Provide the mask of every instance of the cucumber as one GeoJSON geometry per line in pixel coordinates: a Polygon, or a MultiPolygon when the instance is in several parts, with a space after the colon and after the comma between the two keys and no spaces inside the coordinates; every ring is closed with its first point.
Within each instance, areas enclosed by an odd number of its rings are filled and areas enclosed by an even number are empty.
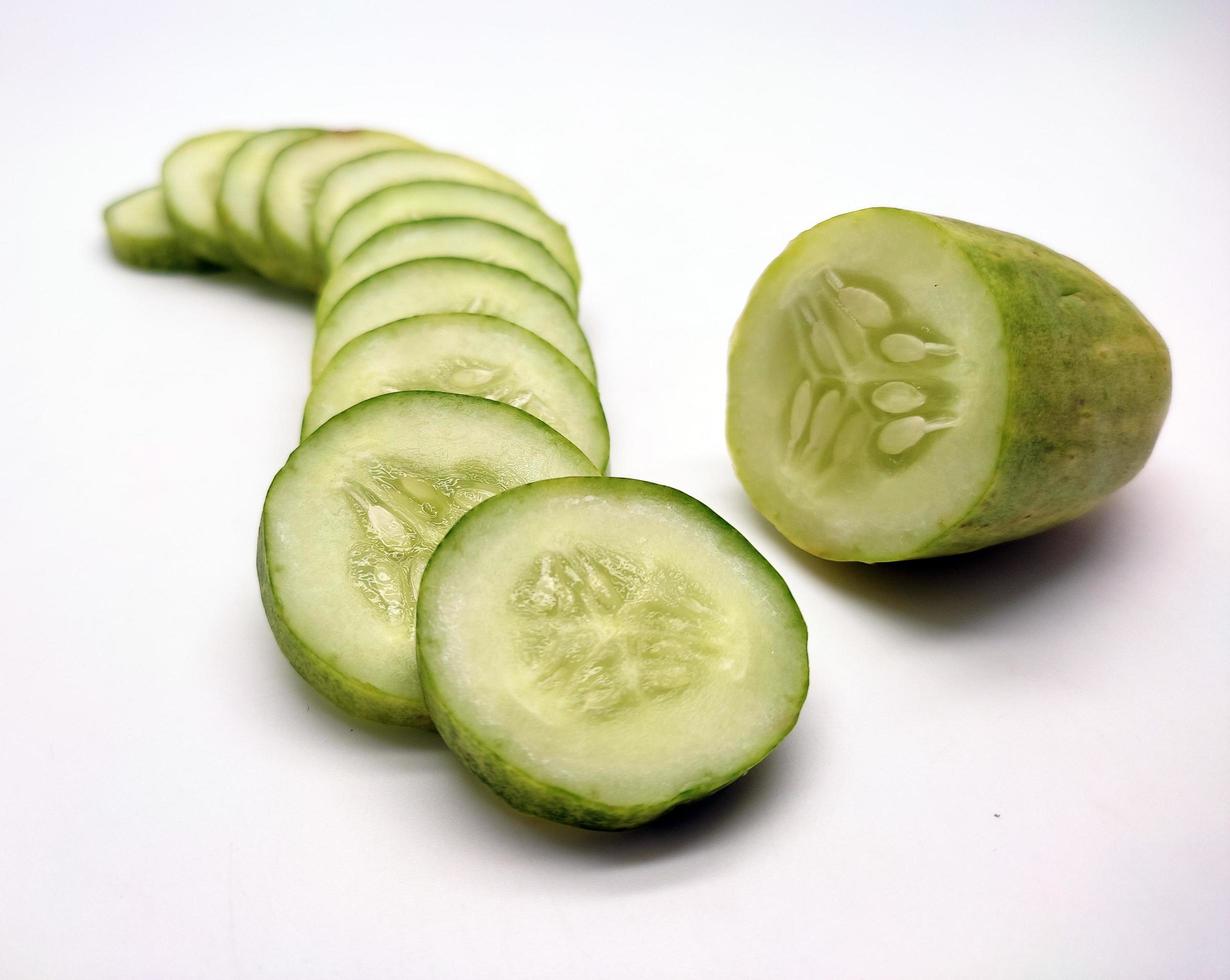
{"type": "Polygon", "coordinates": [[[946,218],[878,207],[833,218],[798,236],[758,281],[731,340],[726,434],[736,471],[756,508],[797,546],[824,558],[875,562],[965,552],[1041,531],[1084,514],[1140,470],[1152,450],[1170,402],[1170,363],[1165,343],[1143,316],[1117,291],[1080,264],[1024,238],[946,218]]]}
{"type": "Polygon", "coordinates": [[[569,276],[539,243],[503,226],[472,218],[435,218],[394,225],[379,232],[365,242],[327,276],[316,305],[317,324],[323,322],[341,297],[361,281],[380,271],[413,259],[437,257],[464,258],[512,269],[543,285],[561,297],[575,315],[577,308],[576,288],[569,276]]]}
{"type": "Polygon", "coordinates": [[[742,775],[766,756],[794,726],[807,692],[807,628],[784,581],[747,540],[704,505],[677,490],[623,478],[554,479],[511,490],[477,506],[457,522],[435,551],[420,582],[418,613],[418,660],[422,688],[432,720],[450,748],[487,784],[518,810],[593,829],[621,829],[643,824],[678,804],[706,796],[742,775]]]}
{"type": "Polygon", "coordinates": [[[440,217],[474,217],[505,226],[539,242],[567,272],[576,286],[580,285],[580,272],[572,246],[565,229],[535,206],[499,191],[462,184],[445,182],[416,182],[385,188],[364,199],[345,213],[335,226],[325,253],[325,261],[330,270],[335,269],[361,245],[384,228],[409,221],[440,217]]]}
{"type": "Polygon", "coordinates": [[[267,240],[293,278],[290,284],[313,290],[317,288],[322,273],[312,236],[312,213],[322,182],[333,169],[348,161],[382,149],[398,147],[421,148],[420,144],[396,134],[365,130],[326,132],[288,145],[277,154],[269,170],[262,197],[262,226],[267,240]]]}
{"type": "Polygon", "coordinates": [[[162,169],[162,180],[168,216],[179,237],[192,252],[218,265],[233,266],[240,264],[240,260],[230,246],[223,227],[219,220],[216,204],[223,170],[229,157],[252,134],[242,130],[228,130],[208,133],[183,142],[166,157],[162,169]]]}
{"type": "Polygon", "coordinates": [[[421,181],[450,181],[491,188],[536,205],[534,197],[519,183],[487,166],[459,155],[423,150],[392,149],[376,152],[341,165],[326,177],[315,205],[313,216],[313,235],[318,251],[323,251],[337,222],[350,207],[384,187],[421,181]]]}
{"type": "Polygon", "coordinates": [[[593,474],[592,464],[566,439],[524,412],[486,399],[432,392],[395,392],[365,401],[329,421],[296,449],[273,481],[265,501],[259,536],[257,567],[264,608],[278,644],[294,668],[323,695],[353,715],[393,724],[428,725],[415,660],[416,596],[422,569],[433,548],[456,518],[482,499],[524,482],[558,476],[593,474]]]}
{"type": "Polygon", "coordinates": [[[270,280],[286,283],[295,281],[293,275],[285,269],[265,237],[261,216],[262,195],[269,171],[277,155],[288,146],[320,134],[322,130],[311,128],[287,128],[258,133],[251,136],[232,153],[224,167],[217,199],[217,217],[231,250],[248,266],[270,280]]]}
{"type": "Polygon", "coordinates": [[[213,267],[186,246],[176,233],[168,217],[162,187],[157,186],[143,189],[113,202],[102,212],[111,250],[120,261],[139,268],[178,271],[195,271],[213,267]]]}
{"type": "Polygon", "coordinates": [[[517,272],[465,259],[434,258],[411,261],[380,271],[347,291],[318,329],[313,352],[312,376],[315,380],[341,348],[356,337],[392,321],[425,314],[446,313],[477,313],[501,318],[533,332],[557,348],[593,382],[595,378],[594,365],[584,333],[563,300],[549,290],[517,272]]]}
{"type": "Polygon", "coordinates": [[[352,404],[390,391],[409,390],[447,391],[493,399],[526,411],[558,431],[581,449],[601,472],[607,467],[610,435],[595,387],[557,349],[527,330],[496,318],[467,314],[444,314],[397,321],[368,332],[349,342],[328,365],[311,390],[304,414],[303,437],[352,404]]]}

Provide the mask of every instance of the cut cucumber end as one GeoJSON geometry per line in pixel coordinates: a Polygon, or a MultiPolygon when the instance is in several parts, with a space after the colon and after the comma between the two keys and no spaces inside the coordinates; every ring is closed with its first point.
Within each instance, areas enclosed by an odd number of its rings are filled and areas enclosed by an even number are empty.
{"type": "Polygon", "coordinates": [[[239,257],[231,247],[218,215],[217,201],[223,173],[228,159],[252,134],[247,131],[229,130],[208,133],[186,140],[168,155],[163,164],[162,179],[169,219],[181,239],[193,252],[218,265],[233,266],[241,264],[239,257]]]}
{"type": "Polygon", "coordinates": [[[169,219],[161,185],[141,190],[117,200],[105,208],[103,217],[110,247],[117,259],[126,264],[142,269],[170,271],[202,271],[216,268],[193,251],[180,239],[169,219]]]}
{"type": "Polygon", "coordinates": [[[516,489],[476,507],[457,523],[434,553],[422,580],[419,601],[419,669],[429,711],[444,739],[469,767],[514,807],[549,819],[599,829],[623,829],[647,822],[675,805],[707,795],[736,779],[765,757],[794,726],[807,691],[806,627],[785,582],[743,537],[705,506],[676,490],[629,479],[552,479],[516,489]]]}

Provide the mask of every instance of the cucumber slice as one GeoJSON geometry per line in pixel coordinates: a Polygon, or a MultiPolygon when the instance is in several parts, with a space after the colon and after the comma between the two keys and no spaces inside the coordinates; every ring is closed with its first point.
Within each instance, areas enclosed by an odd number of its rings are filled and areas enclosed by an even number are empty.
{"type": "Polygon", "coordinates": [[[396,392],[365,401],[329,421],[295,450],[270,487],[262,514],[257,565],[264,607],[277,642],[295,669],[322,694],[353,715],[393,724],[428,725],[415,659],[416,594],[424,563],[449,526],[471,506],[493,494],[534,479],[594,473],[593,465],[567,440],[523,411],[485,399],[432,392],[396,392]]]}
{"type": "Polygon", "coordinates": [[[473,509],[452,528],[429,562],[419,590],[419,675],[432,719],[446,742],[474,772],[517,809],[562,822],[598,829],[623,829],[647,822],[675,805],[707,795],[738,778],[765,757],[793,727],[806,695],[808,674],[806,625],[783,579],[741,535],[700,502],[666,487],[626,479],[556,479],[512,490],[473,509]]]}
{"type": "Polygon", "coordinates": [[[265,237],[295,280],[291,283],[314,291],[319,284],[321,268],[312,237],[312,212],[323,181],[336,166],[378,150],[399,147],[420,149],[420,144],[396,134],[365,130],[327,132],[289,145],[279,152],[270,168],[263,192],[262,221],[265,237]]]}
{"type": "Polygon", "coordinates": [[[277,155],[288,146],[320,134],[322,130],[311,128],[287,128],[262,132],[251,136],[232,153],[224,167],[217,199],[217,216],[230,248],[244,263],[270,280],[289,284],[295,278],[283,266],[265,237],[261,216],[262,197],[269,171],[277,155]]]}
{"type": "Polygon", "coordinates": [[[442,182],[415,182],[386,188],[371,195],[348,210],[336,224],[325,253],[327,267],[334,270],[361,245],[384,228],[405,222],[440,217],[474,217],[507,227],[541,243],[579,287],[580,275],[574,251],[565,229],[535,206],[499,191],[462,184],[442,182]]]}
{"type": "Polygon", "coordinates": [[[536,205],[534,197],[519,183],[487,166],[459,155],[423,150],[394,149],[376,152],[341,165],[329,174],[322,185],[313,213],[313,234],[318,251],[323,252],[336,223],[351,206],[385,187],[421,181],[448,181],[486,187],[503,192],[536,205]]]}
{"type": "Polygon", "coordinates": [[[474,313],[497,317],[528,329],[556,347],[592,381],[596,380],[594,365],[584,333],[563,300],[549,290],[517,272],[465,259],[434,258],[411,261],[379,272],[353,287],[337,304],[317,332],[313,354],[312,375],[315,380],[340,349],[356,337],[392,321],[426,314],[447,313],[474,313]]]}
{"type": "Polygon", "coordinates": [[[368,332],[348,343],[329,364],[313,387],[305,409],[303,428],[304,438],[328,419],[356,403],[390,391],[432,390],[479,396],[503,402],[534,415],[577,445],[601,472],[608,465],[609,434],[597,391],[588,379],[554,347],[527,330],[496,318],[467,314],[444,314],[397,321],[368,332]]]}
{"type": "Polygon", "coordinates": [[[178,271],[195,271],[212,267],[188,248],[177,235],[168,218],[162,187],[156,186],[141,190],[120,199],[107,206],[103,213],[104,222],[112,251],[120,261],[139,268],[178,271]]]}
{"type": "Polygon", "coordinates": [[[757,509],[797,546],[825,558],[873,562],[964,552],[1041,531],[1085,513],[1144,466],[1160,429],[1170,397],[1169,353],[1155,330],[1120,293],[1075,261],[1023,238],[949,219],[878,207],[832,218],[795,239],[758,282],[734,334],[730,351],[727,435],[736,471],[757,509]]]}
{"type": "Polygon", "coordinates": [[[317,324],[322,323],[342,296],[361,281],[382,270],[414,259],[440,257],[469,259],[514,270],[543,285],[561,297],[575,315],[577,308],[576,288],[569,276],[539,243],[503,226],[472,218],[436,218],[395,225],[381,231],[365,242],[327,276],[316,306],[317,324]]]}
{"type": "Polygon", "coordinates": [[[192,252],[218,265],[233,266],[240,264],[240,260],[230,246],[217,212],[217,199],[223,170],[229,157],[252,134],[241,130],[228,130],[208,133],[183,142],[166,157],[162,169],[162,180],[168,216],[179,237],[192,252]]]}

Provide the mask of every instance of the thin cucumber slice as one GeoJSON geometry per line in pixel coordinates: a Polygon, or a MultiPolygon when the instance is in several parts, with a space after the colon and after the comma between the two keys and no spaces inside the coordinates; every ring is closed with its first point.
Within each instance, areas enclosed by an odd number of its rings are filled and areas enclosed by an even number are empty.
{"type": "Polygon", "coordinates": [[[734,334],[730,351],[727,434],[735,470],[756,507],[796,545],[823,558],[872,562],[957,553],[1036,533],[1085,513],[1139,471],[1150,454],[1170,401],[1170,366],[1165,343],[1122,294],[1074,261],[1023,238],[949,219],[879,207],[833,218],[800,235],[760,278],[734,334]]]}
{"type": "Polygon", "coordinates": [[[219,265],[232,266],[240,264],[239,258],[230,246],[217,212],[217,199],[223,171],[228,158],[252,134],[242,130],[228,130],[208,133],[183,142],[166,157],[162,169],[162,182],[169,219],[181,239],[195,254],[219,265]]]}
{"type": "Polygon", "coordinates": [[[414,259],[440,257],[463,258],[512,269],[543,285],[561,297],[575,315],[577,308],[576,288],[569,276],[540,243],[503,226],[472,218],[437,218],[394,225],[379,232],[364,243],[327,276],[316,305],[317,324],[322,323],[339,300],[355,285],[379,271],[414,259]]]}
{"type": "Polygon", "coordinates": [[[441,537],[462,513],[488,496],[532,480],[595,473],[591,463],[567,440],[526,413],[494,401],[436,392],[396,392],[363,402],[329,421],[296,449],[270,486],[262,515],[257,562],[263,604],[277,642],[295,669],[323,695],[353,715],[394,724],[429,725],[415,665],[416,593],[424,564],[441,537]]]}
{"type": "Polygon", "coordinates": [[[318,251],[323,251],[337,222],[350,207],[385,187],[421,181],[449,181],[491,188],[536,205],[534,197],[519,183],[487,166],[459,155],[425,150],[394,149],[376,152],[341,165],[326,177],[315,205],[313,216],[313,234],[318,251]]]}
{"type": "Polygon", "coordinates": [[[218,193],[217,210],[218,219],[230,248],[247,265],[268,279],[289,284],[294,279],[266,240],[261,218],[261,205],[264,188],[271,167],[278,154],[288,146],[320,134],[322,130],[313,128],[286,128],[253,134],[231,154],[224,168],[218,193]]]}
{"type": "Polygon", "coordinates": [[[493,399],[526,411],[555,429],[580,448],[601,472],[607,467],[610,435],[596,389],[558,350],[529,331],[499,319],[471,314],[443,314],[396,321],[361,335],[343,347],[314,384],[305,409],[303,428],[304,438],[330,418],[354,404],[389,391],[436,390],[493,399]]]}
{"type": "Polygon", "coordinates": [[[507,269],[463,259],[437,258],[412,261],[378,272],[349,290],[317,330],[312,363],[312,379],[316,379],[339,350],[357,336],[390,322],[420,315],[442,313],[475,313],[501,318],[531,331],[556,347],[592,381],[596,380],[592,357],[584,334],[567,305],[556,294],[519,273],[507,269]]]}
{"type": "Polygon", "coordinates": [[[121,262],[139,268],[175,271],[195,271],[212,267],[186,246],[176,233],[168,218],[162,187],[156,186],[138,191],[112,203],[102,212],[111,250],[121,262]]]}
{"type": "Polygon", "coordinates": [[[807,628],[784,581],[747,540],[704,505],[673,489],[626,479],[574,478],[531,484],[482,503],[454,525],[429,562],[419,590],[419,673],[431,717],[447,744],[488,785],[518,809],[564,823],[612,831],[642,824],[678,804],[704,797],[739,777],[764,758],[794,726],[807,692],[807,628]]]}
{"type": "Polygon", "coordinates": [[[321,267],[312,236],[312,212],[323,181],[335,167],[378,150],[399,147],[421,149],[419,144],[405,137],[378,131],[357,130],[328,132],[289,145],[279,152],[270,168],[263,192],[262,205],[262,222],[266,239],[295,279],[292,284],[313,290],[317,288],[321,275],[321,267]]]}
{"type": "Polygon", "coordinates": [[[325,253],[327,267],[334,270],[361,245],[384,228],[405,222],[440,217],[474,217],[507,227],[541,243],[568,273],[576,286],[580,284],[580,272],[570,240],[564,227],[543,213],[538,207],[499,191],[464,184],[441,182],[416,182],[385,188],[366,198],[348,210],[336,224],[325,253]]]}

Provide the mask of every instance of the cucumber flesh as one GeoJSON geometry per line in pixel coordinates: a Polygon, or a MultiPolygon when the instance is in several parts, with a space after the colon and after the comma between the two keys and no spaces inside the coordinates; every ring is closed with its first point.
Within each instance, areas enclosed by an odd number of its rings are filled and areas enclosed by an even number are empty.
{"type": "Polygon", "coordinates": [[[446,742],[474,772],[515,807],[557,821],[599,829],[621,829],[647,822],[675,805],[707,795],[737,778],[766,756],[795,725],[808,685],[806,626],[784,581],[741,535],[700,502],[669,488],[622,478],[555,479],[518,488],[480,504],[454,525],[429,562],[419,591],[418,652],[421,683],[431,717],[446,742]]]}
{"type": "Polygon", "coordinates": [[[261,206],[264,187],[275,158],[286,147],[320,134],[322,130],[311,128],[285,128],[254,134],[238,147],[227,160],[222,176],[217,199],[218,219],[231,250],[248,266],[270,280],[290,284],[294,279],[292,273],[287,271],[266,239],[261,218],[261,206]]]}
{"type": "Polygon", "coordinates": [[[325,421],[354,404],[389,391],[418,390],[446,391],[492,399],[526,411],[562,434],[584,452],[600,472],[607,467],[610,435],[595,387],[559,351],[529,331],[499,319],[471,314],[444,314],[397,321],[365,333],[342,348],[313,386],[304,413],[303,434],[305,438],[325,421]]]}
{"type": "Polygon", "coordinates": [[[566,230],[534,205],[496,190],[449,182],[416,182],[386,188],[371,195],[352,207],[337,221],[325,253],[328,269],[335,269],[361,245],[384,228],[410,221],[441,217],[473,217],[500,224],[539,242],[567,272],[577,287],[580,282],[579,267],[566,230]]]}
{"type": "Polygon", "coordinates": [[[313,235],[318,251],[323,251],[338,220],[355,204],[385,187],[421,181],[448,181],[490,188],[519,198],[533,205],[536,201],[529,191],[512,179],[485,165],[458,155],[425,150],[394,149],[381,151],[353,160],[334,169],[324,180],[313,212],[313,235]]]}
{"type": "Polygon", "coordinates": [[[168,217],[162,187],[156,186],[135,192],[110,204],[103,212],[105,226],[112,251],[121,262],[139,268],[175,271],[195,271],[213,267],[186,246],[176,233],[168,217]]]}
{"type": "Polygon", "coordinates": [[[258,574],[266,614],[281,649],[298,672],[323,695],[356,716],[395,724],[428,725],[415,658],[416,598],[421,572],[432,550],[455,519],[482,499],[524,482],[558,476],[594,474],[592,464],[566,439],[522,411],[485,399],[432,392],[396,392],[365,401],[329,421],[294,451],[271,485],[264,506],[258,546],[258,574]]]}
{"type": "Polygon", "coordinates": [[[1039,531],[1084,513],[1140,469],[1153,446],[1169,400],[1169,361],[1161,338],[1127,300],[1083,266],[1026,239],[946,219],[881,207],[832,218],[797,238],[759,280],[731,340],[727,432],[735,470],[756,507],[796,545],[825,558],[871,562],[961,552],[1039,531]]]}
{"type": "Polygon", "coordinates": [[[218,265],[233,266],[241,264],[239,258],[230,246],[217,212],[217,199],[223,171],[229,157],[251,134],[240,129],[207,133],[183,142],[166,157],[162,169],[162,180],[168,216],[179,237],[196,254],[218,265]]]}
{"type": "Polygon", "coordinates": [[[469,259],[517,271],[559,295],[575,315],[577,308],[576,288],[570,277],[538,242],[503,226],[472,218],[435,218],[395,225],[380,231],[357,249],[326,278],[316,305],[317,324],[323,322],[341,297],[361,281],[382,270],[415,259],[441,257],[469,259]]]}
{"type": "Polygon", "coordinates": [[[279,152],[269,170],[262,197],[262,224],[266,238],[293,278],[292,284],[315,291],[321,277],[321,267],[312,236],[312,212],[322,184],[330,171],[346,162],[379,150],[398,147],[419,149],[421,145],[403,136],[376,131],[356,130],[327,132],[289,145],[279,152]]]}
{"type": "Polygon", "coordinates": [[[339,350],[356,337],[392,321],[426,314],[449,313],[475,313],[501,318],[533,332],[551,344],[580,369],[591,382],[595,380],[594,363],[584,334],[567,305],[553,292],[515,271],[464,259],[434,258],[411,261],[376,273],[347,292],[318,329],[313,352],[312,375],[315,380],[339,350]]]}

